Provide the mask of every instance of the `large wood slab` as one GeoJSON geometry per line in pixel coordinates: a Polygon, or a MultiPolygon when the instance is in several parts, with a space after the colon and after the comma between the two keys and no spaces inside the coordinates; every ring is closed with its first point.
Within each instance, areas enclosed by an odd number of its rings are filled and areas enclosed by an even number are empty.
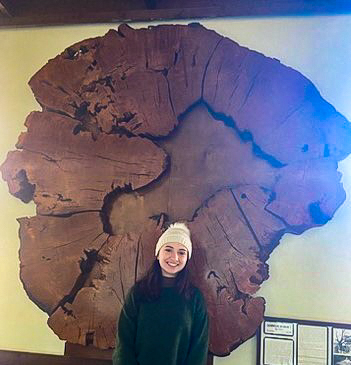
{"type": "Polygon", "coordinates": [[[225,356],[253,335],[263,319],[265,300],[258,295],[261,284],[269,278],[268,258],[286,232],[297,234],[328,222],[346,198],[337,164],[351,152],[351,130],[349,122],[326,101],[311,82],[298,72],[199,25],[186,26],[165,25],[136,30],[126,25],[109,31],[105,36],[84,40],[67,48],[35,74],[30,81],[30,87],[44,111],[31,113],[26,120],[27,131],[20,136],[16,151],[11,151],[0,169],[11,193],[25,202],[34,199],[38,216],[20,219],[20,240],[21,279],[30,298],[50,315],[48,323],[57,335],[73,344],[111,350],[115,344],[116,322],[128,290],[145,272],[152,261],[155,242],[169,222],[186,220],[193,234],[194,252],[190,265],[193,282],[204,292],[210,317],[210,353],[225,356]]]}

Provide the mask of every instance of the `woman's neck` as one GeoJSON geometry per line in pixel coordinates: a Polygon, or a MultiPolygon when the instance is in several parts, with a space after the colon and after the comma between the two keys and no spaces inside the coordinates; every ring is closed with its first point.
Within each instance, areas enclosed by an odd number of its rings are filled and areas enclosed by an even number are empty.
{"type": "Polygon", "coordinates": [[[173,287],[175,284],[175,277],[167,277],[163,276],[162,279],[162,287],[173,287]]]}

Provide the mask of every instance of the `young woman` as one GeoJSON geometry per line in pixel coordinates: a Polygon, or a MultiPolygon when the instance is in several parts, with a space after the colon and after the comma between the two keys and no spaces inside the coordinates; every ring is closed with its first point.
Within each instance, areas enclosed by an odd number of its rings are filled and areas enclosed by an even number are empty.
{"type": "Polygon", "coordinates": [[[199,290],[191,285],[189,281],[187,264],[192,254],[192,246],[189,229],[182,223],[174,223],[160,236],[155,249],[155,261],[145,277],[136,283],[128,294],[118,322],[117,345],[113,357],[113,365],[205,365],[207,360],[208,344],[208,319],[206,307],[203,297],[199,290]]]}

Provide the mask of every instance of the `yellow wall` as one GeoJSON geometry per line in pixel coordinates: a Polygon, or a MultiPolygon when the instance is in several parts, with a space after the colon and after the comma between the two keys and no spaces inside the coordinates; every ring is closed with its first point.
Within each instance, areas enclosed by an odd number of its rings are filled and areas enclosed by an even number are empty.
{"type": "MultiPolygon", "coordinates": [[[[271,278],[264,285],[260,292],[267,300],[266,315],[329,321],[351,322],[351,223],[351,206],[350,202],[351,184],[351,157],[340,163],[340,170],[343,174],[343,183],[348,196],[346,201],[336,214],[333,220],[323,227],[311,230],[300,236],[286,235],[269,260],[271,278]]],[[[332,17],[276,18],[266,19],[262,18],[238,20],[228,19],[201,21],[204,25],[234,39],[242,44],[276,58],[306,75],[318,88],[323,96],[351,121],[351,16],[332,17]]],[[[40,109],[27,85],[29,79],[39,68],[69,45],[85,38],[104,34],[112,25],[63,27],[0,30],[0,161],[4,161],[7,151],[13,149],[27,113],[40,109]]],[[[0,179],[0,253],[0,349],[63,354],[63,344],[46,325],[47,316],[28,299],[19,280],[18,250],[19,246],[17,217],[34,215],[35,209],[33,204],[26,205],[9,195],[5,183],[0,179]]],[[[226,358],[215,358],[215,365],[255,365],[255,340],[250,340],[226,358]]]]}

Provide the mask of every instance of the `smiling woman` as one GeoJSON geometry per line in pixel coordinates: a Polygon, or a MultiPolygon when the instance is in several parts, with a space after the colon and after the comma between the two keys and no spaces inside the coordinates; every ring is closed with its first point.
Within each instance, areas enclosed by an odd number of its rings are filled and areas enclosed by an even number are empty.
{"type": "Polygon", "coordinates": [[[176,243],[169,243],[161,248],[158,257],[159,264],[161,268],[162,276],[165,277],[176,277],[177,273],[181,271],[185,266],[187,262],[187,251],[182,244],[176,243]]]}
{"type": "Polygon", "coordinates": [[[192,246],[190,238],[190,232],[186,225],[182,223],[175,223],[169,227],[159,239],[156,245],[155,254],[159,263],[163,277],[176,277],[177,273],[181,271],[186,266],[187,260],[191,258],[192,250],[192,246]]]}
{"type": "Polygon", "coordinates": [[[189,229],[182,223],[174,223],[161,236],[156,245],[154,262],[146,275],[132,287],[128,294],[119,318],[116,349],[113,356],[113,365],[156,365],[160,364],[179,365],[204,365],[207,359],[208,345],[208,317],[205,303],[201,292],[190,284],[187,265],[192,253],[192,246],[189,229]]]}

